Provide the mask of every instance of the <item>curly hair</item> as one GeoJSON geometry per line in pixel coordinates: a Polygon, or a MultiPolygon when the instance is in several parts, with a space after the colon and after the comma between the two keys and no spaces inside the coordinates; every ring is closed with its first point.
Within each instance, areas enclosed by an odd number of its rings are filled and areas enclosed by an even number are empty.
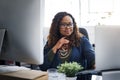
{"type": "Polygon", "coordinates": [[[48,37],[48,46],[54,46],[61,37],[62,37],[59,30],[60,28],[60,23],[63,18],[63,17],[68,16],[70,16],[71,17],[73,21],[73,27],[74,25],[73,29],[73,33],[67,38],[70,40],[70,45],[73,46],[79,46],[80,44],[80,38],[81,36],[78,29],[74,18],[70,13],[64,12],[60,12],[58,13],[54,16],[54,17],[52,21],[51,26],[48,37]]]}

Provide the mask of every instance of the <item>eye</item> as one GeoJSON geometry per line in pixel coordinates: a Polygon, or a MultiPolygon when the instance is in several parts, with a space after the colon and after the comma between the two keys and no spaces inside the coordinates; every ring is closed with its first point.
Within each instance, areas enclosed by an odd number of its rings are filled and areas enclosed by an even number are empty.
{"type": "Polygon", "coordinates": [[[67,26],[67,24],[62,24],[62,26],[67,26]]]}
{"type": "Polygon", "coordinates": [[[61,23],[60,26],[64,26],[64,27],[68,25],[64,23],[61,23]]]}
{"type": "Polygon", "coordinates": [[[69,23],[69,24],[66,25],[68,26],[73,26],[73,23],[69,23]]]}

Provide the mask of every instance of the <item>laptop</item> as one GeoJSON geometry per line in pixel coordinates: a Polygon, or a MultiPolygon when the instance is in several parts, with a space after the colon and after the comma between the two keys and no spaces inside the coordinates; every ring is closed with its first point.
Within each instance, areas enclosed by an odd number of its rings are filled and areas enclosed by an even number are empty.
{"type": "Polygon", "coordinates": [[[110,25],[106,25],[108,26],[96,26],[95,29],[95,47],[96,45],[95,50],[95,56],[96,66],[96,70],[104,70],[102,71],[107,70],[115,70],[119,69],[120,71],[120,26],[110,25]]]}

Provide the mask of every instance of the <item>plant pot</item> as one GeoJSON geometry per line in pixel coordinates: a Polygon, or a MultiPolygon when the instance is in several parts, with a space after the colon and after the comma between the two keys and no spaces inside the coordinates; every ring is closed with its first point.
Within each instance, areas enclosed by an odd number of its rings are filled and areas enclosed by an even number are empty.
{"type": "Polygon", "coordinates": [[[76,75],[75,77],[66,77],[66,80],[76,80],[77,79],[76,75]]]}

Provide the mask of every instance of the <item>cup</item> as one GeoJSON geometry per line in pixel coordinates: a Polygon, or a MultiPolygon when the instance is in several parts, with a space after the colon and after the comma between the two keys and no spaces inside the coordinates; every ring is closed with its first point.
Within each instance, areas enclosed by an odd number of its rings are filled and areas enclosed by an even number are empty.
{"type": "Polygon", "coordinates": [[[63,73],[58,73],[59,77],[58,75],[58,80],[66,80],[66,75],[63,73]]]}
{"type": "Polygon", "coordinates": [[[47,70],[48,74],[48,80],[58,80],[58,74],[57,69],[53,68],[51,68],[47,70]]]}

